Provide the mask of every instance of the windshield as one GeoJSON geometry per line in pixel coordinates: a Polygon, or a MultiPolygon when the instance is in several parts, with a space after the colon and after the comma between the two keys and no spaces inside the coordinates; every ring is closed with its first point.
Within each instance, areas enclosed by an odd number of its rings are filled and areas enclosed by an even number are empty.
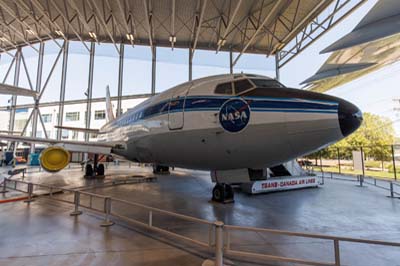
{"type": "Polygon", "coordinates": [[[262,88],[286,88],[282,84],[275,80],[271,79],[251,79],[251,81],[257,86],[255,87],[262,88]]]}

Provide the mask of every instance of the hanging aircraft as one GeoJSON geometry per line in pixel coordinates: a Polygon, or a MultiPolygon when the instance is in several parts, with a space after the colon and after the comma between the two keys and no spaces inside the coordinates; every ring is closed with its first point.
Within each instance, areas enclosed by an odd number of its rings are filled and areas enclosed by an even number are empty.
{"type": "MultiPolygon", "coordinates": [[[[0,134],[0,140],[35,143],[44,143],[51,145],[41,153],[40,160],[43,168],[49,171],[59,171],[68,165],[70,158],[69,151],[86,152],[97,154],[111,154],[136,162],[156,164],[161,169],[170,166],[211,171],[217,182],[213,190],[213,198],[221,202],[227,197],[233,197],[233,191],[230,184],[234,182],[248,182],[259,178],[264,168],[273,167],[320,149],[338,141],[355,131],[362,123],[362,113],[356,106],[342,99],[333,96],[302,90],[287,88],[276,80],[261,75],[241,74],[230,74],[206,77],[184,83],[152,97],[114,119],[108,89],[106,100],[108,121],[98,132],[98,142],[67,141],[0,134]]],[[[95,160],[95,165],[87,164],[86,175],[104,174],[104,166],[95,160]]],[[[84,132],[88,129],[73,128],[84,132]]]]}
{"type": "Polygon", "coordinates": [[[324,92],[336,87],[347,83],[396,62],[400,61],[400,41],[399,37],[400,31],[400,1],[396,0],[379,0],[351,32],[324,49],[321,53],[333,52],[326,61],[314,75],[301,83],[306,85],[308,90],[319,92],[324,92]]]}

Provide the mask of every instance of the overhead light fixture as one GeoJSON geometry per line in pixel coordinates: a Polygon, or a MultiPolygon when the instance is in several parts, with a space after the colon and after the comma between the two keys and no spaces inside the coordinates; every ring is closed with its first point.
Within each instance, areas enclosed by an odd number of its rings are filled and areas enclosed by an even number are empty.
{"type": "Polygon", "coordinates": [[[126,36],[127,39],[131,41],[134,41],[134,37],[132,33],[127,33],[126,36]]]}
{"type": "Polygon", "coordinates": [[[226,42],[226,39],[219,39],[217,44],[220,46],[224,46],[226,42]]]}
{"type": "Polygon", "coordinates": [[[97,39],[97,35],[93,32],[89,32],[89,36],[94,39],[97,39]]]}
{"type": "Polygon", "coordinates": [[[33,35],[36,33],[34,31],[30,29],[26,29],[26,32],[29,34],[33,35]]]}
{"type": "Polygon", "coordinates": [[[176,36],[170,36],[169,39],[170,42],[172,43],[176,43],[176,36]]]}
{"type": "Polygon", "coordinates": [[[64,37],[64,33],[60,30],[56,30],[55,33],[59,36],[64,37]]]}

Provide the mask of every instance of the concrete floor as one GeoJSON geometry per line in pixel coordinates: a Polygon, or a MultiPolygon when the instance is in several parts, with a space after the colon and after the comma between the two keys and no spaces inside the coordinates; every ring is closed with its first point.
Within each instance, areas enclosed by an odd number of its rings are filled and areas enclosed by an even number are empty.
{"type": "MultiPolygon", "coordinates": [[[[209,201],[213,185],[208,173],[178,169],[170,175],[158,176],[158,182],[116,186],[91,190],[94,192],[212,221],[221,220],[227,224],[260,227],[285,230],[400,242],[400,200],[385,197],[389,193],[369,185],[361,188],[350,182],[325,179],[325,185],[316,189],[308,189],[251,196],[237,191],[234,204],[216,204],[209,201]]],[[[41,199],[28,206],[21,202],[0,204],[0,265],[142,265],[199,265],[211,255],[202,251],[170,238],[165,238],[120,221],[115,225],[107,229],[99,227],[102,217],[87,211],[77,218],[68,216],[73,206],[41,199]]],[[[242,250],[257,251],[267,254],[279,255],[324,261],[333,261],[333,246],[331,242],[313,239],[287,237],[256,233],[235,233],[232,237],[232,247],[242,250]]],[[[345,243],[341,245],[342,265],[400,265],[400,248],[382,247],[345,243]]],[[[27,175],[27,180],[69,187],[77,187],[88,183],[81,178],[82,172],[78,169],[69,169],[56,174],[42,173],[31,173],[27,175]]],[[[160,216],[154,216],[154,223],[164,228],[202,240],[207,240],[207,228],[160,216]]],[[[111,167],[108,172],[113,175],[136,174],[150,177],[151,169],[121,166],[117,168],[111,167]]],[[[139,211],[121,206],[113,206],[119,211],[130,217],[140,218],[146,215],[139,211]]],[[[258,264],[238,258],[230,258],[235,265],[254,265],[258,264]]],[[[257,262],[263,265],[292,265],[269,262],[257,262]]]]}

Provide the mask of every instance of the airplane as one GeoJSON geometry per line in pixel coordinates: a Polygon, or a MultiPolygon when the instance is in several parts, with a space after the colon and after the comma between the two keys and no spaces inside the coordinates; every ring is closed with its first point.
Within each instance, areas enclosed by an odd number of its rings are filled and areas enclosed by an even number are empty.
{"type": "MultiPolygon", "coordinates": [[[[53,172],[61,170],[69,164],[69,151],[86,152],[97,154],[111,154],[131,161],[156,165],[158,170],[164,170],[171,166],[210,171],[217,181],[212,193],[214,200],[223,202],[228,198],[233,198],[232,182],[249,182],[261,176],[263,169],[276,166],[327,146],[344,138],[356,130],[362,124],[362,112],[353,104],[337,97],[319,93],[286,87],[276,80],[265,76],[241,73],[210,76],[183,83],[150,98],[114,119],[108,87],[106,101],[106,110],[107,123],[97,131],[98,137],[97,142],[68,141],[9,135],[0,135],[0,140],[37,143],[44,143],[51,145],[41,153],[40,161],[44,169],[53,172]]],[[[89,162],[86,166],[86,174],[104,174],[104,165],[98,164],[95,157],[94,168],[89,162]]]]}

